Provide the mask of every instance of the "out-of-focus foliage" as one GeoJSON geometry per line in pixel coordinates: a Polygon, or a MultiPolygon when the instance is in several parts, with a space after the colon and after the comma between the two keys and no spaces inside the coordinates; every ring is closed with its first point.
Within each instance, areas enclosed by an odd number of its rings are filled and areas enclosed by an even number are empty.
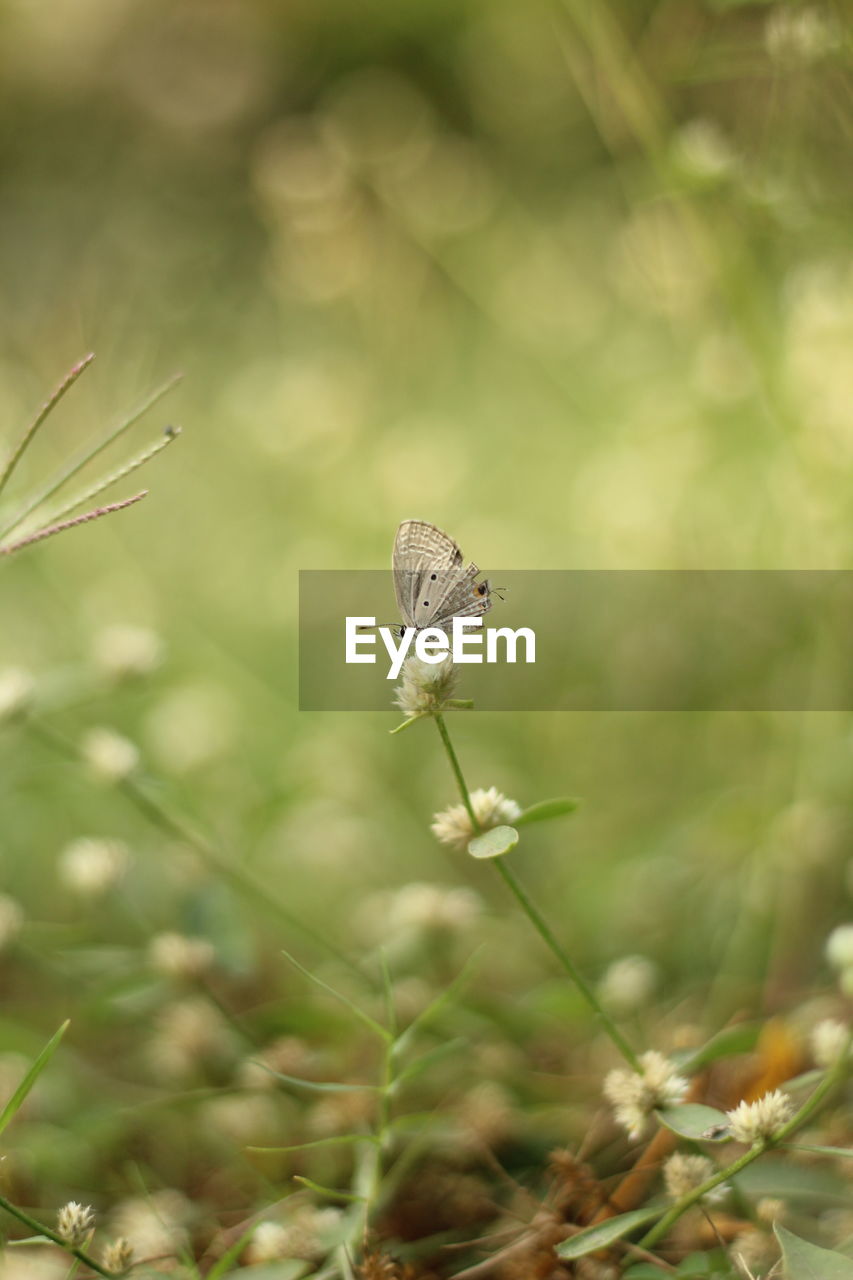
{"type": "MultiPolygon", "coordinates": [[[[517,1141],[515,1106],[534,1102],[548,1113],[525,1132],[532,1147],[576,1138],[607,1053],[573,1058],[577,1011],[551,988],[546,960],[479,865],[434,845],[428,815],[456,797],[429,725],[389,739],[394,715],[301,715],[296,708],[296,582],[299,568],[384,567],[399,519],[433,519],[488,568],[846,568],[850,552],[853,445],[853,83],[844,6],[702,0],[585,4],[580,0],[414,0],[405,4],[251,0],[4,0],[0,54],[0,434],[8,447],[60,374],[90,348],[99,358],[54,416],[14,478],[21,491],[39,482],[176,368],[187,376],[152,424],[181,423],[184,437],[146,477],[153,494],[135,510],[0,564],[0,664],[29,668],[54,726],[73,742],[107,724],[136,742],[158,794],[273,889],[294,914],[357,958],[384,941],[412,1009],[430,998],[485,938],[490,974],[470,1010],[491,1066],[445,1062],[429,1105],[499,1080],[482,1105],[490,1138],[517,1141]],[[419,881],[463,894],[436,927],[419,881]],[[158,654],[145,680],[117,681],[129,648],[158,654]],[[584,1077],[580,1100],[567,1099],[566,1072],[584,1077]]],[[[352,1069],[337,1014],[315,1008],[277,953],[283,944],[317,965],[324,954],[265,915],[87,771],[12,725],[0,740],[1,885],[24,913],[0,960],[9,1079],[67,1015],[73,1064],[42,1079],[23,1117],[15,1177],[33,1204],[72,1194],[107,1205],[153,1186],[190,1197],[169,1210],[181,1231],[199,1230],[199,1205],[239,1212],[281,1186],[242,1155],[245,1142],[303,1140],[359,1119],[343,1114],[306,1121],[298,1103],[256,1093],[252,1125],[228,1092],[171,1104],[171,1090],[233,1088],[250,1043],[297,1036],[321,1061],[281,1066],[286,1075],[352,1069]],[[213,943],[215,995],[250,1028],[230,1028],[196,995],[178,998],[147,952],[152,936],[179,932],[213,943]],[[82,839],[111,842],[86,868],[122,866],[104,895],[77,891],[69,845],[82,839]]],[[[530,830],[514,857],[593,977],[619,956],[650,956],[659,977],[654,1034],[674,1040],[685,1022],[713,1031],[732,1013],[789,1011],[820,983],[823,936],[851,911],[849,861],[852,740],[846,715],[472,715],[453,726],[471,786],[497,785],[521,804],[568,791],[585,799],[569,826],[530,830]]],[[[334,1182],[339,1154],[311,1174],[334,1182]]]]}

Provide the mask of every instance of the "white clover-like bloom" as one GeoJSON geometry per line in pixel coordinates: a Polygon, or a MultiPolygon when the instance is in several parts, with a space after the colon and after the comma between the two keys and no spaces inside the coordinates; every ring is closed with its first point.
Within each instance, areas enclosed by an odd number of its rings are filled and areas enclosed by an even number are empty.
{"type": "Polygon", "coordinates": [[[821,1021],[811,1030],[810,1045],[815,1065],[829,1069],[837,1063],[845,1052],[850,1036],[850,1028],[840,1020],[828,1018],[821,1021]]]}
{"type": "Polygon", "coordinates": [[[104,782],[113,783],[119,782],[129,777],[136,769],[139,763],[139,753],[137,747],[128,739],[110,728],[98,727],[90,730],[83,739],[82,752],[85,760],[95,775],[104,782]]]}
{"type": "Polygon", "coordinates": [[[727,176],[737,167],[737,157],[728,139],[716,122],[712,119],[698,118],[688,122],[680,128],[676,136],[676,157],[682,169],[689,175],[703,181],[711,181],[727,176]]]}
{"type": "Polygon", "coordinates": [[[658,970],[654,962],[642,955],[629,955],[613,962],[606,971],[599,985],[599,998],[608,1009],[617,1014],[628,1014],[644,1007],[653,995],[658,981],[658,970]]]}
{"type": "Polygon", "coordinates": [[[82,897],[94,898],[103,894],[119,881],[129,863],[129,850],[122,841],[107,839],[83,837],[73,841],[62,850],[58,863],[58,876],[63,886],[82,897]]]}
{"type": "Polygon", "coordinates": [[[401,710],[407,719],[439,712],[454,693],[457,677],[456,668],[448,654],[439,663],[426,663],[416,656],[409,657],[403,665],[401,684],[395,688],[396,697],[393,704],[401,710]]]}
{"type": "Polygon", "coordinates": [[[753,1102],[742,1101],[735,1109],[728,1112],[727,1117],[731,1135],[736,1141],[749,1145],[753,1145],[765,1139],[771,1138],[793,1115],[793,1105],[789,1096],[780,1090],[773,1090],[753,1102]]]}
{"type": "Polygon", "coordinates": [[[754,1227],[748,1227],[738,1235],[731,1246],[733,1255],[743,1269],[745,1275],[753,1279],[766,1276],[779,1258],[779,1247],[774,1236],[768,1232],[754,1227]]]}
{"type": "Polygon", "coordinates": [[[841,972],[853,968],[853,923],[847,923],[838,926],[829,934],[825,946],[825,953],[828,963],[835,969],[841,972]]]}
{"type": "Polygon", "coordinates": [[[646,1130],[649,1117],[654,1110],[675,1105],[682,1101],[688,1087],[688,1081],[678,1074],[674,1066],[665,1056],[651,1049],[640,1056],[641,1073],[626,1069],[615,1069],[609,1072],[604,1083],[604,1095],[612,1105],[617,1122],[625,1128],[631,1138],[639,1139],[646,1130]]]}
{"type": "Polygon", "coordinates": [[[192,1205],[180,1191],[167,1188],[143,1196],[130,1198],[117,1205],[111,1216],[111,1225],[116,1234],[124,1238],[132,1249],[135,1256],[141,1259],[170,1257],[176,1255],[187,1246],[186,1225],[192,1214],[192,1205]]]}
{"type": "Polygon", "coordinates": [[[85,1206],[71,1200],[58,1211],[57,1220],[57,1234],[71,1246],[78,1247],[85,1242],[94,1226],[94,1213],[90,1206],[85,1206]]]}
{"type": "Polygon", "coordinates": [[[128,625],[113,625],[103,629],[95,638],[93,655],[96,664],[103,673],[114,680],[125,680],[150,674],[160,665],[163,655],[163,647],[161,639],[155,632],[147,628],[128,625]]]}
{"type": "Polygon", "coordinates": [[[129,1241],[122,1237],[118,1237],[104,1246],[102,1253],[102,1262],[105,1268],[112,1273],[120,1275],[128,1270],[134,1259],[134,1250],[129,1241]]]}
{"type": "Polygon", "coordinates": [[[199,997],[182,1000],[166,1007],[159,1015],[157,1029],[148,1047],[149,1062],[158,1076],[169,1081],[182,1079],[192,1074],[200,1064],[227,1061],[233,1050],[233,1035],[219,1014],[207,1000],[199,997]]]}
{"type": "Polygon", "coordinates": [[[410,930],[444,930],[461,932],[473,926],[481,915],[483,907],[482,899],[472,890],[465,887],[449,887],[413,881],[393,894],[388,905],[387,926],[396,931],[406,932],[410,930]]]}
{"type": "Polygon", "coordinates": [[[36,685],[29,673],[18,668],[8,668],[0,673],[0,724],[4,723],[23,715],[28,711],[32,703],[36,685]]]}
{"type": "Polygon", "coordinates": [[[24,920],[24,910],[16,900],[5,894],[0,894],[0,952],[12,943],[21,931],[24,920]]]}
{"type": "Polygon", "coordinates": [[[174,932],[164,932],[151,939],[148,949],[148,962],[155,971],[166,977],[180,979],[191,979],[200,977],[212,968],[215,960],[215,948],[209,940],[196,937],[191,937],[174,932]]]}
{"type": "Polygon", "coordinates": [[[769,16],[765,30],[765,43],[769,56],[777,61],[791,64],[815,62],[835,50],[839,44],[839,31],[828,15],[815,7],[799,7],[782,5],[774,8],[769,16]]]}
{"type": "MultiPolygon", "coordinates": [[[[506,797],[494,787],[486,789],[477,789],[470,793],[471,805],[481,832],[502,825],[511,824],[520,816],[521,808],[515,801],[506,797]]],[[[439,841],[460,851],[466,850],[469,843],[476,833],[465,804],[457,804],[434,815],[430,829],[439,841]]]]}
{"type": "MultiPolygon", "coordinates": [[[[717,1172],[716,1166],[705,1156],[676,1152],[667,1159],[663,1167],[664,1182],[667,1194],[672,1199],[677,1201],[694,1191],[717,1172]]],[[[703,1201],[709,1203],[721,1199],[726,1192],[725,1184],[721,1184],[706,1193],[703,1197],[703,1201]]]]}
{"type": "Polygon", "coordinates": [[[290,1240],[290,1233],[287,1227],[280,1223],[271,1221],[262,1221],[255,1229],[246,1250],[245,1261],[251,1265],[256,1265],[287,1259],[290,1240]]]}
{"type": "Polygon", "coordinates": [[[756,1216],[759,1221],[772,1225],[777,1222],[783,1222],[788,1212],[788,1207],[785,1201],[777,1197],[768,1197],[760,1198],[756,1205],[756,1216]]]}

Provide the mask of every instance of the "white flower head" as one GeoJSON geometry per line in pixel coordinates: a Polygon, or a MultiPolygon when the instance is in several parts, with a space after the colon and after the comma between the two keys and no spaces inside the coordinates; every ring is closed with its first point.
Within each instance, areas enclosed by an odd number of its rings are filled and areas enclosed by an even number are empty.
{"type": "Polygon", "coordinates": [[[474,891],[463,886],[449,887],[419,882],[414,882],[404,886],[393,894],[388,905],[387,925],[394,931],[407,933],[411,930],[462,932],[475,924],[482,911],[482,900],[474,891]]]}
{"type": "Polygon", "coordinates": [[[191,979],[200,977],[212,968],[215,960],[215,948],[209,940],[196,937],[191,937],[175,932],[164,932],[151,939],[148,949],[148,961],[152,968],[165,977],[179,979],[191,979]]]}
{"type": "Polygon", "coordinates": [[[737,1141],[751,1146],[765,1139],[770,1138],[790,1119],[793,1113],[793,1105],[789,1096],[780,1090],[772,1090],[754,1102],[742,1101],[737,1107],[727,1113],[731,1136],[737,1141]]]}
{"type": "MultiPolygon", "coordinates": [[[[494,787],[486,789],[477,789],[470,793],[471,805],[481,832],[502,825],[511,824],[520,816],[521,808],[515,801],[506,797],[494,787]]],[[[439,841],[460,851],[466,850],[469,842],[477,834],[465,804],[458,804],[434,815],[431,830],[439,841]]]]}
{"type": "Polygon", "coordinates": [[[615,1069],[608,1073],[604,1083],[604,1095],[613,1107],[616,1121],[625,1128],[631,1138],[639,1139],[646,1130],[649,1117],[654,1110],[675,1105],[682,1100],[688,1087],[688,1081],[678,1074],[674,1066],[665,1056],[651,1049],[640,1056],[641,1073],[626,1069],[615,1069]]]}
{"type": "Polygon", "coordinates": [[[850,1036],[850,1029],[846,1024],[836,1019],[829,1018],[821,1021],[813,1028],[810,1037],[812,1056],[816,1065],[825,1068],[831,1068],[839,1061],[845,1052],[850,1036]]]}
{"type": "Polygon", "coordinates": [[[84,898],[95,898],[105,893],[119,881],[127,866],[129,859],[129,850],[122,841],[108,839],[83,837],[73,841],[62,850],[58,863],[58,875],[62,884],[74,893],[84,898]]]}
{"type": "Polygon", "coordinates": [[[69,1201],[58,1211],[57,1220],[57,1233],[71,1246],[78,1247],[85,1243],[94,1226],[94,1214],[90,1206],[84,1206],[74,1201],[69,1201]]]}
{"type": "Polygon", "coordinates": [[[107,1243],[102,1252],[102,1261],[105,1268],[112,1273],[120,1275],[128,1270],[134,1258],[134,1250],[129,1241],[122,1237],[119,1237],[107,1243]]]}
{"type": "Polygon", "coordinates": [[[603,1004],[614,1013],[621,1014],[632,1013],[646,1005],[654,993],[658,980],[658,970],[654,962],[642,955],[629,955],[614,961],[607,969],[599,985],[599,996],[603,1004]]]}
{"type": "MultiPolygon", "coordinates": [[[[664,1182],[667,1194],[672,1199],[676,1201],[691,1193],[716,1173],[716,1166],[705,1156],[676,1152],[668,1158],[663,1167],[664,1182]]],[[[702,1201],[709,1203],[721,1199],[726,1192],[726,1184],[720,1184],[705,1194],[702,1201]]]]}
{"type": "Polygon", "coordinates": [[[769,16],[765,30],[765,43],[768,53],[773,60],[786,64],[811,63],[819,60],[839,47],[840,33],[828,15],[815,6],[776,6],[769,16]]]}
{"type": "Polygon", "coordinates": [[[401,684],[396,687],[394,703],[408,719],[439,712],[454,693],[457,677],[457,670],[448,654],[438,663],[428,663],[415,656],[408,658],[403,667],[401,684]]]}
{"type": "Polygon", "coordinates": [[[30,674],[18,668],[8,668],[0,673],[0,724],[24,716],[31,707],[35,690],[35,684],[30,674]]]}
{"type": "Polygon", "coordinates": [[[828,963],[835,969],[841,972],[853,968],[853,923],[846,923],[836,927],[829,935],[825,945],[825,953],[828,963]]]}
{"type": "Polygon", "coordinates": [[[121,681],[148,675],[160,665],[164,653],[161,638],[153,631],[147,628],[128,625],[113,625],[105,628],[95,637],[94,654],[95,663],[105,675],[114,680],[121,681]]]}
{"type": "Polygon", "coordinates": [[[94,774],[104,782],[113,783],[123,781],[135,771],[139,763],[139,753],[137,747],[128,739],[110,728],[98,727],[90,730],[83,739],[82,750],[84,758],[94,774]]]}

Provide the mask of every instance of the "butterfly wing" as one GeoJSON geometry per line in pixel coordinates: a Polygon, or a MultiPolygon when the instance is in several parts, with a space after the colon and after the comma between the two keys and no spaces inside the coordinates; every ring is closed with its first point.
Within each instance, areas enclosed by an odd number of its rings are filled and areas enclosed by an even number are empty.
{"type": "Polygon", "coordinates": [[[396,599],[404,624],[419,629],[430,626],[447,629],[454,616],[480,616],[491,608],[488,582],[477,582],[478,568],[474,563],[463,569],[463,555],[457,544],[444,532],[428,522],[409,520],[400,525],[395,540],[392,563],[396,599]]]}
{"type": "Polygon", "coordinates": [[[429,522],[410,520],[401,523],[396,534],[392,558],[392,568],[396,600],[404,625],[420,629],[428,625],[435,614],[435,603],[446,594],[445,580],[450,571],[459,569],[463,561],[462,552],[453,539],[429,522]]]}

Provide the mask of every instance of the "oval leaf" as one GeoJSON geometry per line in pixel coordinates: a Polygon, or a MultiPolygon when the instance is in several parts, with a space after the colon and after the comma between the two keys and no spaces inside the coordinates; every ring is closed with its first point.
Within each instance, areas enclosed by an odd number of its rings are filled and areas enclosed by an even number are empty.
{"type": "Polygon", "coordinates": [[[558,1245],[556,1251],[561,1259],[575,1259],[604,1248],[627,1235],[633,1231],[661,1216],[663,1209],[643,1209],[621,1214],[581,1231],[558,1245]]]}
{"type": "Polygon", "coordinates": [[[812,1244],[803,1240],[784,1228],[777,1225],[774,1230],[781,1247],[785,1263],[785,1273],[788,1280],[853,1280],[853,1260],[843,1255],[812,1244]]]}
{"type": "Polygon", "coordinates": [[[518,832],[511,826],[502,825],[487,831],[473,838],[468,845],[468,852],[477,859],[488,859],[502,856],[508,852],[517,845],[519,839],[518,832]]]}
{"type": "Polygon", "coordinates": [[[523,810],[516,820],[516,826],[548,820],[573,813],[579,807],[580,801],[576,799],[567,797],[547,800],[536,803],[523,810]]]}
{"type": "Polygon", "coordinates": [[[656,1112],[657,1117],[666,1128],[682,1137],[696,1141],[722,1141],[728,1137],[728,1120],[724,1113],[712,1107],[701,1104],[688,1103],[656,1112]],[[726,1130],[716,1137],[715,1130],[726,1130]]]}

